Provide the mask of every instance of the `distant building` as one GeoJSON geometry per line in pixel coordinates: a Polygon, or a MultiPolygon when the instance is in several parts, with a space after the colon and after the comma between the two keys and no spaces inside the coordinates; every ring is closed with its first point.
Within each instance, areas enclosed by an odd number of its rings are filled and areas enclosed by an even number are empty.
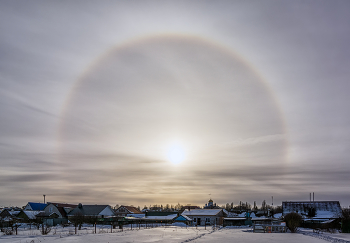
{"type": "Polygon", "coordinates": [[[123,206],[123,205],[114,210],[116,216],[121,217],[127,217],[125,216],[132,217],[144,217],[145,214],[138,209],[138,208],[131,206],[123,206]]]}
{"type": "Polygon", "coordinates": [[[220,207],[216,205],[216,202],[215,204],[211,198],[208,202],[208,204],[205,204],[204,209],[220,209],[220,207]]]}
{"type": "Polygon", "coordinates": [[[79,205],[74,209],[70,212],[68,214],[68,218],[70,218],[79,215],[79,216],[90,217],[102,218],[115,216],[115,214],[112,208],[108,205],[82,205],[80,202],[79,205]]]}
{"type": "Polygon", "coordinates": [[[37,215],[41,214],[42,213],[44,212],[42,211],[25,210],[21,210],[18,214],[17,217],[22,219],[22,222],[32,222],[36,221],[37,217],[37,215]]]}
{"type": "Polygon", "coordinates": [[[49,204],[45,207],[44,212],[36,216],[42,218],[45,224],[50,226],[54,226],[58,224],[64,224],[68,223],[68,215],[72,210],[78,206],[79,205],[60,203],[47,203],[49,204]]]}
{"type": "Polygon", "coordinates": [[[185,205],[187,206],[183,206],[180,211],[182,212],[183,211],[186,209],[191,210],[196,209],[200,209],[200,207],[199,206],[185,205]]]}
{"type": "Polygon", "coordinates": [[[21,211],[22,210],[17,210],[6,208],[2,210],[0,214],[0,218],[16,218],[17,216],[21,211]]]}
{"type": "Polygon", "coordinates": [[[227,213],[222,209],[200,209],[188,210],[186,209],[181,215],[185,216],[189,218],[193,221],[193,225],[203,225],[201,226],[208,225],[219,225],[223,224],[223,220],[226,216],[227,218],[227,213]]]}
{"type": "Polygon", "coordinates": [[[282,214],[283,216],[289,213],[294,212],[298,213],[303,216],[304,219],[309,219],[314,221],[316,220],[320,222],[338,218],[341,216],[342,210],[339,201],[283,201],[282,204],[282,214]]]}

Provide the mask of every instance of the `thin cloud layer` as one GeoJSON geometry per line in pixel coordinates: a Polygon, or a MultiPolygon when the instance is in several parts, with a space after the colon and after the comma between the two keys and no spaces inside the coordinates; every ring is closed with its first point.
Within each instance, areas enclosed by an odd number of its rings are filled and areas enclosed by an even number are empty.
{"type": "Polygon", "coordinates": [[[33,1],[26,3],[2,1],[0,5],[0,194],[0,206],[23,205],[28,201],[40,201],[45,193],[50,201],[145,205],[156,203],[187,203],[203,205],[210,194],[217,203],[246,201],[258,203],[273,196],[278,204],[283,200],[307,200],[310,192],[315,191],[319,200],[340,200],[343,206],[350,203],[347,186],[349,167],[349,82],[350,58],[348,44],[350,40],[348,2],[265,1],[252,3],[217,1],[140,2],[136,5],[131,2],[45,2],[33,1]],[[182,144],[187,159],[175,167],[166,156],[168,147],[174,142],[182,144]]]}

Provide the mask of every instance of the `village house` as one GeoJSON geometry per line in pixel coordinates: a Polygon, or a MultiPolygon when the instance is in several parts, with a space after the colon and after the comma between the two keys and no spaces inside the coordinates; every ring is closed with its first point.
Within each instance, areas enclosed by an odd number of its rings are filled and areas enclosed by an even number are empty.
{"type": "Polygon", "coordinates": [[[38,211],[26,210],[22,210],[17,214],[17,218],[22,219],[22,222],[29,223],[35,222],[37,218],[37,214],[38,215],[41,213],[43,213],[43,211],[38,211]]]}
{"type": "Polygon", "coordinates": [[[37,215],[37,217],[42,218],[43,222],[47,225],[52,226],[54,226],[58,224],[67,224],[68,222],[68,213],[78,206],[78,205],[71,204],[57,203],[48,203],[43,212],[37,215]]]}
{"type": "Polygon", "coordinates": [[[17,215],[22,211],[18,209],[18,210],[7,208],[6,208],[2,210],[0,214],[0,218],[5,219],[5,218],[10,219],[16,218],[17,216],[17,215]]]}
{"type": "Polygon", "coordinates": [[[185,209],[181,215],[183,215],[193,220],[193,225],[203,225],[201,226],[208,225],[221,225],[223,224],[223,220],[226,216],[227,218],[227,213],[222,209],[197,209],[191,210],[185,209]]]}
{"type": "Polygon", "coordinates": [[[72,211],[68,213],[68,219],[72,218],[70,217],[78,216],[91,217],[102,218],[115,216],[115,214],[112,208],[108,205],[82,205],[80,202],[77,207],[72,210],[72,211]]]}
{"type": "Polygon", "coordinates": [[[134,217],[138,218],[146,216],[145,215],[145,214],[141,212],[138,208],[131,206],[125,206],[123,205],[114,210],[116,216],[121,217],[134,217]]]}

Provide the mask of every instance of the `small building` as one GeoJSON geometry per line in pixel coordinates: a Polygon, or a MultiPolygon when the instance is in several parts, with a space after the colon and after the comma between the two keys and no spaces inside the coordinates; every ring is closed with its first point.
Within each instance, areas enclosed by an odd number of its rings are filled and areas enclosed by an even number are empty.
{"type": "Polygon", "coordinates": [[[38,211],[26,210],[22,210],[18,213],[17,217],[23,219],[23,222],[29,223],[34,222],[36,221],[37,217],[40,213],[43,213],[43,211],[38,211]]]}
{"type": "Polygon", "coordinates": [[[283,201],[282,204],[282,215],[284,216],[291,212],[295,212],[301,214],[305,221],[311,221],[319,223],[322,222],[335,219],[341,217],[342,210],[339,201],[283,201]]]}
{"type": "Polygon", "coordinates": [[[200,209],[188,210],[186,209],[181,215],[187,216],[188,217],[193,220],[193,224],[196,225],[203,225],[201,226],[208,225],[221,225],[223,224],[223,220],[226,216],[227,218],[227,213],[222,209],[200,209]]]}
{"type": "MultiPolygon", "coordinates": [[[[12,217],[12,214],[9,212],[12,210],[7,209],[3,209],[0,213],[0,218],[3,218],[12,217]]],[[[18,212],[19,214],[19,211],[18,212]]]]}
{"type": "Polygon", "coordinates": [[[82,205],[80,202],[79,205],[67,214],[69,220],[72,217],[79,215],[79,216],[88,217],[100,218],[111,217],[115,216],[115,214],[112,208],[108,205],[82,205]]]}
{"type": "Polygon", "coordinates": [[[43,219],[43,221],[46,225],[51,226],[55,226],[58,224],[67,224],[68,222],[68,213],[78,206],[79,205],[60,203],[47,203],[49,204],[45,207],[44,212],[39,215],[38,216],[43,219]]]}
{"type": "Polygon", "coordinates": [[[134,217],[138,218],[143,217],[146,215],[137,208],[132,206],[125,206],[123,205],[114,210],[116,216],[121,217],[134,217]]]}
{"type": "Polygon", "coordinates": [[[246,225],[247,218],[243,217],[235,217],[231,218],[224,218],[223,223],[223,225],[224,227],[229,226],[242,226],[246,225]]]}
{"type": "Polygon", "coordinates": [[[198,206],[190,205],[185,205],[187,206],[183,206],[180,211],[181,212],[182,212],[186,209],[190,210],[197,209],[202,209],[198,206]]]}

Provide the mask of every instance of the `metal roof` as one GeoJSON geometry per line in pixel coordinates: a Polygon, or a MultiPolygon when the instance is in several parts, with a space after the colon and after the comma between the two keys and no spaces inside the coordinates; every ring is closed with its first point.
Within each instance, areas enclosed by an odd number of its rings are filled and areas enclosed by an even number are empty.
{"type": "Polygon", "coordinates": [[[44,209],[47,205],[48,204],[40,203],[28,202],[28,203],[33,211],[40,211],[44,210],[44,209]]]}
{"type": "MultiPolygon", "coordinates": [[[[97,216],[107,207],[109,207],[109,205],[81,205],[81,204],[73,210],[67,215],[72,216],[73,216],[76,214],[81,214],[87,216],[97,216]]],[[[111,211],[113,212],[112,208],[111,211]]]]}

